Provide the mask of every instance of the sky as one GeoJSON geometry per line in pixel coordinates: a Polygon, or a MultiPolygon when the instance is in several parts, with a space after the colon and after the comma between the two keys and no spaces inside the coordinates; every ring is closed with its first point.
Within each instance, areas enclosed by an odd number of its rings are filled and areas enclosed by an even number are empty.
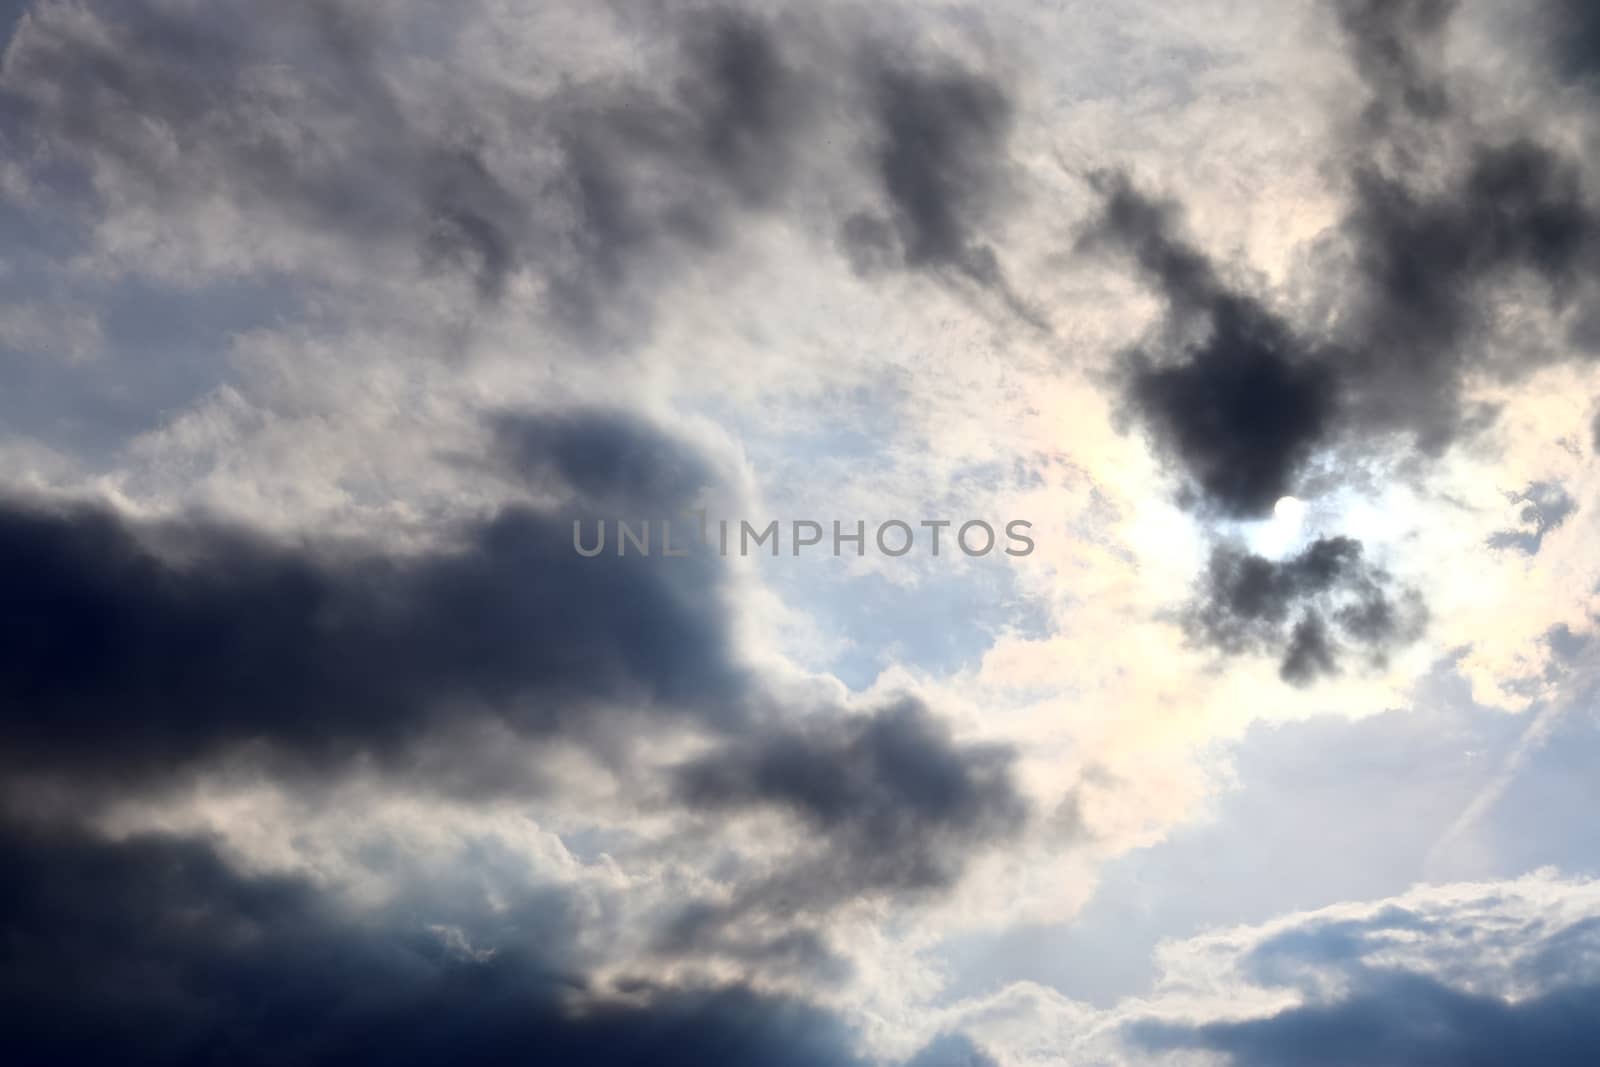
{"type": "Polygon", "coordinates": [[[674,0],[0,0],[0,1003],[6,1064],[543,1064],[792,1067],[1413,1067],[1600,1063],[1600,715],[1600,9],[1587,0],[911,0],[705,3],[674,0]]]}

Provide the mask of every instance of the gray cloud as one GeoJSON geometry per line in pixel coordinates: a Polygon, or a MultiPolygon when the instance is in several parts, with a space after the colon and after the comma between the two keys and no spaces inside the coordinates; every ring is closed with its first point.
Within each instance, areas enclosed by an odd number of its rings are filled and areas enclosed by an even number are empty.
{"type": "Polygon", "coordinates": [[[1192,639],[1227,654],[1266,652],[1281,655],[1280,673],[1285,681],[1301,686],[1338,671],[1344,657],[1355,651],[1380,664],[1390,652],[1419,638],[1426,621],[1426,610],[1416,591],[1395,584],[1387,572],[1364,559],[1361,542],[1345,537],[1317,540],[1297,555],[1280,563],[1226,544],[1215,548],[1200,592],[1185,612],[1185,628],[1192,639]]]}
{"type": "MultiPolygon", "coordinates": [[[[730,223],[742,213],[778,208],[803,170],[802,142],[811,131],[822,85],[802,73],[780,45],[777,28],[750,13],[710,10],[673,29],[681,36],[684,65],[669,91],[644,86],[579,88],[566,99],[551,102],[564,163],[557,182],[575,222],[562,235],[560,264],[548,281],[556,314],[585,330],[604,325],[638,280],[637,275],[673,252],[701,253],[724,242],[730,223]]],[[[788,25],[787,41],[805,36],[788,25]]]]}
{"type": "Polygon", "coordinates": [[[252,209],[266,207],[300,226],[337,233],[368,248],[410,241],[424,256],[463,267],[486,296],[499,293],[512,266],[520,205],[471,143],[427,130],[389,86],[374,49],[377,26],[348,6],[325,0],[292,0],[264,19],[260,8],[233,0],[181,10],[157,0],[80,8],[52,4],[37,6],[7,53],[4,87],[26,118],[19,133],[53,156],[87,164],[101,193],[138,196],[178,212],[195,200],[221,194],[252,209]]]}
{"type": "Polygon", "coordinates": [[[1103,175],[1096,181],[1105,197],[1104,217],[1087,239],[1088,246],[1113,246],[1127,251],[1167,298],[1171,319],[1165,339],[1128,353],[1121,374],[1121,388],[1128,410],[1149,429],[1162,451],[1187,474],[1201,502],[1233,518],[1268,515],[1277,500],[1295,491],[1302,468],[1333,428],[1341,403],[1335,356],[1301,336],[1258,300],[1230,289],[1204,255],[1173,235],[1174,209],[1141,195],[1120,175],[1103,175]]]}
{"type": "MultiPolygon", "coordinates": [[[[560,891],[531,889],[496,903],[430,900],[402,892],[391,904],[357,916],[297,877],[243,875],[199,839],[146,834],[112,842],[77,830],[2,822],[0,840],[12,869],[0,888],[0,997],[12,1011],[0,1035],[0,1056],[13,1063],[229,1064],[458,1063],[472,1067],[540,1062],[593,1064],[602,1067],[700,1067],[709,1063],[796,1067],[879,1067],[856,1050],[861,1036],[837,1015],[796,998],[763,993],[737,983],[667,987],[641,979],[623,979],[623,996],[608,995],[590,985],[576,931],[583,904],[560,891]]],[[[992,1062],[964,1038],[951,1034],[906,1062],[906,1067],[983,1067],[992,1062]]]]}
{"type": "Polygon", "coordinates": [[[1586,0],[1545,0],[1549,41],[1559,73],[1565,78],[1592,83],[1600,74],[1600,10],[1586,0]]]}
{"type": "Polygon", "coordinates": [[[823,931],[802,926],[782,925],[775,934],[770,923],[743,924],[729,909],[707,902],[700,902],[678,909],[655,935],[650,948],[658,955],[670,959],[719,960],[758,970],[762,975],[779,975],[811,983],[843,983],[855,976],[853,964],[839,953],[823,931]]]}
{"type": "MultiPolygon", "coordinates": [[[[1574,633],[1567,624],[1563,623],[1552,627],[1544,636],[1543,640],[1560,665],[1569,665],[1576,664],[1584,652],[1589,649],[1595,638],[1591,635],[1574,633]]],[[[1561,668],[1555,667],[1556,672],[1561,668]]]]}
{"type": "Polygon", "coordinates": [[[732,909],[781,913],[824,911],[865,894],[923,892],[947,887],[955,881],[971,855],[1019,833],[1028,811],[1011,777],[1012,753],[998,747],[956,744],[945,727],[917,702],[906,700],[864,716],[817,716],[737,738],[678,770],[676,793],[690,808],[725,813],[768,811],[788,816],[806,831],[812,843],[774,876],[748,890],[732,909]]]}
{"type": "Polygon", "coordinates": [[[369,259],[374,251],[411,246],[423,264],[466,275],[486,298],[499,297],[517,272],[531,272],[545,287],[554,311],[573,324],[595,325],[610,302],[637,303],[628,288],[662,247],[714,244],[730,212],[771,204],[790,172],[790,141],[803,124],[804,96],[767,25],[753,15],[711,11],[680,24],[677,67],[653,85],[575,85],[547,99],[497,98],[468,80],[454,92],[483,96],[471,104],[478,117],[464,127],[453,117],[462,100],[403,97],[392,85],[389,68],[406,53],[377,17],[336,0],[295,0],[271,11],[234,0],[183,11],[159,0],[77,9],[52,4],[36,11],[8,55],[4,86],[21,119],[19,133],[53,154],[88,165],[100,184],[180,212],[193,200],[222,196],[251,212],[267,210],[316,234],[337,236],[369,259]],[[528,143],[556,149],[555,169],[529,173],[523,153],[528,143]]]}
{"type": "Polygon", "coordinates": [[[969,281],[996,293],[1011,313],[1036,328],[1046,328],[1042,319],[1012,288],[986,233],[1015,201],[1008,145],[1015,106],[997,79],[951,63],[915,66],[874,53],[866,64],[865,91],[873,122],[871,137],[875,179],[883,204],[849,215],[838,229],[838,241],[856,273],[866,275],[894,266],[969,281]]]}
{"type": "MultiPolygon", "coordinates": [[[[994,252],[976,233],[995,206],[999,171],[1011,118],[1011,104],[995,83],[960,69],[928,73],[885,66],[871,77],[879,142],[876,153],[877,177],[891,207],[890,218],[907,266],[915,268],[953,268],[984,284],[997,283],[999,267],[994,252]]],[[[845,230],[846,243],[867,239],[873,232],[859,216],[845,230]]]]}
{"type": "Polygon", "coordinates": [[[1362,431],[1400,432],[1428,454],[1436,454],[1483,422],[1483,413],[1469,409],[1462,398],[1466,380],[1482,374],[1513,381],[1556,356],[1496,342],[1490,309],[1512,284],[1557,313],[1595,282],[1600,219],[1586,193],[1581,161],[1527,136],[1494,138],[1477,129],[1440,75],[1428,71],[1455,3],[1421,0],[1392,4],[1342,0],[1335,5],[1346,32],[1347,49],[1371,96],[1372,106],[1386,108],[1392,119],[1381,129],[1363,131],[1349,146],[1354,159],[1349,181],[1350,205],[1340,229],[1340,253],[1324,267],[1331,278],[1347,280],[1336,327],[1351,395],[1351,419],[1362,431]]]}
{"type": "Polygon", "coordinates": [[[492,457],[518,481],[550,491],[575,490],[589,509],[612,509],[612,518],[666,517],[692,503],[702,490],[721,484],[722,478],[707,458],[670,440],[659,428],[629,413],[602,409],[564,409],[531,416],[525,413],[506,413],[491,420],[492,457]]]}
{"type": "Polygon", "coordinates": [[[181,212],[193,201],[220,196],[252,214],[263,210],[319,236],[334,236],[364,259],[412,250],[422,266],[468,277],[487,300],[500,297],[513,273],[529,267],[530,248],[551,236],[548,208],[511,173],[486,124],[455,125],[448,112],[459,100],[402,97],[388,68],[405,53],[376,14],[337,0],[290,0],[266,19],[256,6],[229,1],[179,13],[157,0],[138,0],[137,4],[96,7],[91,20],[48,12],[35,20],[8,71],[7,85],[35,105],[31,133],[51,150],[87,162],[107,191],[149,199],[165,210],[181,212]]]}
{"type": "MultiPolygon", "coordinates": [[[[1177,236],[1177,211],[1135,191],[1125,178],[1111,173],[1096,180],[1105,203],[1088,247],[1114,248],[1131,258],[1167,300],[1168,314],[1156,336],[1130,353],[1119,382],[1127,408],[1190,483],[1198,502],[1231,517],[1264,517],[1278,497],[1303,490],[1315,465],[1331,457],[1404,447],[1434,457],[1493,417],[1465,401],[1466,382],[1483,376],[1514,381],[1558,355],[1495,342],[1494,297],[1515,284],[1559,313],[1597,280],[1600,220],[1586,194],[1580,161],[1527,137],[1491,141],[1478,135],[1429,60],[1454,4],[1432,0],[1340,0],[1333,4],[1353,64],[1369,92],[1368,109],[1343,151],[1349,160],[1346,216],[1317,256],[1332,317],[1325,323],[1297,325],[1258,297],[1224,281],[1207,256],[1177,236]]],[[[1331,477],[1324,464],[1316,469],[1320,485],[1331,477]]]]}
{"type": "Polygon", "coordinates": [[[1468,376],[1483,373],[1513,380],[1539,367],[1544,357],[1491,343],[1490,298],[1496,289],[1523,278],[1540,285],[1552,308],[1564,308],[1594,277],[1596,238],[1600,225],[1585,196],[1577,164],[1551,149],[1527,140],[1473,146],[1463,167],[1443,190],[1429,190],[1369,166],[1354,178],[1354,203],[1343,230],[1360,277],[1345,323],[1350,355],[1343,369],[1352,384],[1354,414],[1360,423],[1375,430],[1402,430],[1427,453],[1438,453],[1474,426],[1476,414],[1465,407],[1462,394],[1468,376]]]}
{"type": "Polygon", "coordinates": [[[1419,41],[1436,46],[1457,5],[1456,0],[1330,0],[1336,17],[1351,47],[1351,59],[1364,81],[1375,90],[1367,118],[1376,128],[1383,128],[1399,113],[1428,118],[1443,118],[1453,105],[1439,72],[1430,64],[1432,50],[1418,49],[1419,41]]]}
{"type": "Polygon", "coordinates": [[[293,0],[271,11],[237,0],[190,9],[162,0],[131,0],[127,4],[45,5],[34,12],[10,49],[0,90],[7,136],[29,155],[84,167],[106,204],[143,203],[180,216],[205,201],[226,200],[259,225],[287,224],[311,237],[336,240],[364,265],[380,260],[391,275],[407,263],[470,280],[487,301],[501,298],[515,278],[529,278],[555,319],[589,340],[627,339],[649,325],[656,290],[671,281],[683,257],[703,258],[726,246],[741,219],[794,206],[797,191],[811,208],[826,210],[828,175],[841,165],[882,194],[885,218],[859,218],[843,227],[853,262],[884,241],[883,257],[915,270],[950,271],[1008,294],[994,252],[979,234],[1001,205],[1010,100],[987,76],[940,61],[888,61],[879,50],[842,48],[821,20],[716,7],[678,14],[658,27],[672,46],[650,77],[578,72],[544,95],[523,94],[463,73],[444,91],[402,94],[400,72],[408,60],[403,13],[381,13],[336,0],[293,0]],[[820,126],[824,100],[870,113],[871,162],[861,169],[851,136],[820,126]],[[845,57],[853,51],[876,57],[859,63],[845,57]]]}

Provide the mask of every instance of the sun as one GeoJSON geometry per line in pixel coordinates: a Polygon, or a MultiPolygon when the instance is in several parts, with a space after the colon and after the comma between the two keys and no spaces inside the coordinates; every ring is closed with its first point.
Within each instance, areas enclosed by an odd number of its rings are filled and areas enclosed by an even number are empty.
{"type": "Polygon", "coordinates": [[[1304,517],[1308,507],[1305,502],[1293,496],[1286,496],[1279,499],[1273,507],[1274,522],[1298,528],[1304,517]]]}

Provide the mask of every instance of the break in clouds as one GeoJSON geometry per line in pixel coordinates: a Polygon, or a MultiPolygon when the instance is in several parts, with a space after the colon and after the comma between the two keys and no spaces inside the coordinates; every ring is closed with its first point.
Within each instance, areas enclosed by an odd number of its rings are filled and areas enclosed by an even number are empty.
{"type": "MultiPolygon", "coordinates": [[[[12,873],[0,882],[0,1058],[17,1063],[525,1063],[978,1067],[1210,1054],[1231,1065],[1492,1058],[1587,1063],[1596,1035],[1574,1006],[1592,992],[1592,937],[1563,912],[1517,982],[1480,982],[1494,954],[1450,957],[1444,923],[1495,923],[1537,908],[1422,898],[1383,913],[1169,944],[1162,965],[1214,950],[1237,1012],[1167,983],[1134,1011],[1059,998],[1061,916],[1087,906],[1105,863],[1159,845],[1194,803],[1174,740],[1133,786],[1101,761],[1140,762],[1151,734],[1107,677],[1160,691],[1166,720],[1189,722],[1188,692],[1100,606],[1153,567],[1097,529],[1083,553],[1011,414],[1077,419],[1052,388],[1085,361],[1118,431],[1156,460],[1199,537],[1199,571],[1163,590],[1158,633],[1213,653],[1219,674],[1247,656],[1276,664],[1273,700],[1385,669],[1436,617],[1417,577],[1392,566],[1382,538],[1324,526],[1273,552],[1250,539],[1285,496],[1317,502],[1395,477],[1417,486],[1501,425],[1486,392],[1595,359],[1600,231],[1588,134],[1537,113],[1589,114],[1600,90],[1600,16],[1580,0],[1547,0],[1503,62],[1518,65],[1520,120],[1486,111],[1472,65],[1446,62],[1460,11],[1450,0],[1330,0],[1309,5],[1354,92],[1332,101],[1318,155],[1338,215],[1299,257],[1306,284],[1275,291],[1198,234],[1185,188],[1160,188],[1103,146],[1086,183],[1061,174],[1051,107],[1094,94],[1026,48],[1032,9],[649,3],[438,6],[331,0],[41,0],[0,5],[0,224],[9,244],[0,278],[0,447],[14,469],[0,488],[0,836],[12,873]],[[625,552],[623,530],[723,503],[746,515],[786,514],[837,452],[868,474],[826,519],[735,525],[739,552],[625,552]],[[1131,273],[1159,306],[1147,330],[1069,322],[1058,280],[1076,271],[1131,273]],[[805,261],[803,284],[763,293],[771,323],[731,314],[766,256],[805,261]],[[1061,713],[1054,610],[1091,620],[1061,713]],[[955,508],[1003,484],[1027,491],[1051,521],[955,508]],[[886,438],[832,432],[834,409],[871,410],[886,438]],[[746,564],[751,536],[794,577],[770,586],[746,564]],[[833,655],[872,666],[859,683],[816,666],[833,655]],[[837,523],[832,514],[914,514],[950,519],[837,523]],[[1007,1036],[1040,1003],[1058,1011],[1047,1027],[1007,1036]],[[368,522],[320,523],[333,497],[368,522]],[[1040,582],[1071,587],[1029,619],[1040,582]],[[312,452],[274,488],[259,472],[312,452]],[[176,335],[200,349],[192,364],[167,351],[176,335]],[[1009,691],[1047,710],[991,705],[1009,691]],[[907,387],[934,365],[937,390],[907,387]]],[[[1531,569],[1586,515],[1579,478],[1524,472],[1502,489],[1512,518],[1472,547],[1531,569]]],[[[1062,454],[1107,514],[1118,464],[1062,454]]],[[[1543,632],[1563,665],[1588,648],[1574,618],[1543,632]]]]}
{"type": "MultiPolygon", "coordinates": [[[[1116,378],[1124,409],[1181,479],[1185,503],[1203,514],[1231,520],[1262,520],[1285,497],[1326,492],[1375,463],[1425,477],[1428,463],[1492,426],[1496,412],[1468,399],[1471,385],[1524,379],[1569,351],[1586,360],[1600,354],[1584,312],[1600,280],[1600,226],[1580,156],[1562,143],[1481,128],[1437,58],[1456,5],[1448,0],[1339,0],[1326,6],[1366,96],[1359,113],[1347,117],[1334,156],[1345,204],[1342,220],[1312,254],[1322,314],[1302,317],[1240,284],[1184,236],[1180,205],[1141,190],[1122,172],[1106,169],[1091,182],[1104,205],[1084,247],[1120,253],[1164,300],[1166,316],[1150,338],[1126,352],[1116,378]],[[1509,298],[1543,307],[1567,333],[1557,348],[1544,350],[1508,336],[1496,310],[1509,298]]],[[[1395,586],[1380,568],[1358,575],[1356,603],[1333,612],[1291,609],[1295,600],[1326,592],[1347,565],[1308,585],[1300,578],[1318,558],[1361,557],[1361,543],[1342,537],[1312,543],[1299,558],[1272,563],[1219,546],[1187,628],[1191,636],[1225,653],[1264,649],[1280,655],[1283,678],[1300,685],[1337,670],[1343,644],[1361,647],[1373,661],[1420,636],[1426,614],[1415,590],[1395,586]],[[1392,610],[1397,601],[1413,604],[1402,620],[1392,610]]],[[[1522,518],[1532,529],[1496,534],[1489,544],[1532,555],[1573,506],[1557,486],[1530,486],[1522,518]]],[[[1562,8],[1554,17],[1564,26],[1586,19],[1562,8]]]]}

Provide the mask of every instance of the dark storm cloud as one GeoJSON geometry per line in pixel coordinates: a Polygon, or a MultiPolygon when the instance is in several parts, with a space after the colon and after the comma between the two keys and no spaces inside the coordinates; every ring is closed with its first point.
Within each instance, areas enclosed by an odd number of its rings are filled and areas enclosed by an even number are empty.
{"type": "Polygon", "coordinates": [[[1569,79],[1596,84],[1595,79],[1600,77],[1600,8],[1588,0],[1545,0],[1543,7],[1548,13],[1549,40],[1561,75],[1569,79]]]}
{"type": "Polygon", "coordinates": [[[1523,528],[1496,532],[1488,540],[1489,547],[1496,549],[1514,549],[1528,556],[1536,555],[1540,550],[1546,535],[1560,527],[1577,509],[1577,504],[1560,484],[1546,482],[1532,483],[1522,492],[1508,494],[1508,499],[1513,505],[1522,504],[1519,516],[1523,528]]]}
{"type": "Polygon", "coordinates": [[[1495,287],[1525,275],[1541,282],[1556,307],[1589,282],[1599,224],[1584,201],[1574,164],[1533,143],[1476,148],[1458,185],[1442,193],[1421,193],[1373,168],[1356,175],[1352,209],[1340,231],[1356,277],[1335,333],[1324,339],[1297,328],[1254,296],[1229,285],[1205,256],[1175,235],[1175,211],[1140,194],[1118,175],[1100,179],[1105,209],[1089,243],[1117,247],[1130,256],[1167,299],[1169,314],[1160,338],[1127,354],[1121,385],[1128,408],[1189,480],[1202,502],[1232,518],[1264,517],[1280,497],[1296,492],[1318,453],[1338,447],[1362,448],[1364,435],[1401,433],[1427,454],[1439,454],[1481,417],[1462,398],[1468,376],[1479,372],[1512,379],[1537,367],[1538,359],[1487,343],[1495,287]]]}
{"type": "Polygon", "coordinates": [[[781,912],[821,911],[866,894],[936,890],[952,885],[973,854],[1020,832],[1028,809],[1011,777],[1012,754],[1003,748],[955,743],[946,727],[917,702],[907,700],[872,713],[842,718],[826,716],[779,725],[720,746],[678,771],[677,794],[687,806],[711,812],[772,812],[787,816],[809,833],[809,845],[775,876],[751,890],[734,908],[781,912]]]}
{"type": "Polygon", "coordinates": [[[1439,454],[1479,419],[1462,398],[1468,377],[1480,374],[1512,381],[1538,368],[1547,358],[1493,338],[1495,309],[1511,284],[1526,283],[1529,294],[1557,312],[1594,282],[1600,222],[1587,200],[1577,164],[1554,150],[1527,140],[1473,146],[1462,168],[1444,189],[1423,188],[1371,166],[1354,176],[1354,203],[1342,231],[1358,276],[1343,326],[1350,355],[1342,369],[1352,384],[1354,417],[1365,428],[1406,433],[1425,453],[1439,454]]]}
{"type": "Polygon", "coordinates": [[[1443,81],[1426,74],[1426,57],[1441,53],[1444,24],[1456,4],[1425,0],[1381,5],[1369,0],[1341,0],[1337,5],[1353,65],[1365,81],[1373,105],[1410,119],[1386,129],[1356,133],[1351,144],[1350,205],[1338,233],[1339,253],[1323,266],[1331,279],[1346,279],[1337,329],[1344,357],[1341,369],[1351,391],[1350,420],[1356,430],[1403,434],[1427,454],[1438,454],[1493,413],[1470,410],[1463,396],[1468,379],[1481,376],[1514,381],[1554,357],[1496,337],[1497,320],[1507,299],[1560,314],[1595,283],[1600,220],[1587,193],[1580,159],[1528,137],[1492,138],[1475,129],[1443,81]]]}
{"type": "Polygon", "coordinates": [[[1337,672],[1345,655],[1357,651],[1376,663],[1420,636],[1427,615],[1417,592],[1397,586],[1385,571],[1365,560],[1361,543],[1347,537],[1318,540],[1292,558],[1276,562],[1227,544],[1214,549],[1201,590],[1185,614],[1185,627],[1192,639],[1224,653],[1268,652],[1281,655],[1280,673],[1284,680],[1300,686],[1337,672]]]}
{"type": "Polygon", "coordinates": [[[1106,200],[1103,218],[1089,242],[1124,248],[1167,299],[1172,320],[1167,341],[1154,351],[1147,348],[1129,353],[1122,371],[1124,399],[1172,462],[1181,466],[1206,503],[1230,517],[1259,517],[1270,513],[1275,502],[1293,492],[1304,465],[1334,424],[1339,404],[1335,363],[1330,354],[1296,335],[1290,326],[1258,301],[1228,287],[1205,257],[1173,235],[1173,209],[1143,197],[1122,177],[1111,175],[1098,179],[1106,200]]]}
{"type": "Polygon", "coordinates": [[[559,895],[544,893],[502,909],[493,922],[471,932],[473,954],[463,953],[426,928],[435,916],[406,907],[358,917],[345,914],[299,880],[240,876],[199,841],[144,836],[111,844],[72,832],[45,832],[5,826],[0,833],[9,873],[0,884],[0,1001],[7,1005],[7,1024],[0,1028],[0,1059],[16,1064],[65,1063],[280,1065],[344,1063],[506,1065],[536,1062],[608,1066],[754,1064],[775,1067],[866,1067],[852,1049],[855,1036],[838,1018],[800,1002],[732,987],[670,989],[635,983],[624,1000],[593,996],[577,967],[571,932],[576,909],[559,895]]]}
{"type": "MultiPolygon", "coordinates": [[[[0,504],[0,559],[5,559],[7,596],[0,610],[0,734],[10,769],[115,777],[160,773],[253,744],[316,764],[363,758],[403,765],[417,742],[450,726],[490,718],[531,739],[556,733],[602,740],[610,709],[636,715],[687,716],[724,728],[738,720],[748,681],[733,659],[722,575],[711,558],[578,557],[573,548],[571,517],[513,507],[462,530],[452,544],[406,557],[336,546],[276,545],[243,531],[200,520],[141,525],[96,506],[10,502],[0,504]]],[[[567,479],[574,506],[629,499],[639,478],[670,465],[687,472],[699,462],[672,439],[618,416],[568,414],[545,424],[520,422],[523,461],[540,457],[567,479]]],[[[654,505],[673,486],[656,482],[654,505]]]]}
{"type": "Polygon", "coordinates": [[[653,949],[664,957],[712,958],[817,982],[839,982],[852,971],[820,927],[837,910],[890,896],[922,897],[954,886],[977,856],[1018,836],[1029,818],[1028,807],[1013,781],[1013,752],[997,746],[956,743],[949,730],[916,701],[909,699],[864,715],[818,710],[729,739],[674,772],[673,799],[690,810],[717,816],[778,815],[787,823],[785,855],[733,877],[726,896],[699,900],[681,909],[658,933],[653,949]]]}
{"type": "MultiPolygon", "coordinates": [[[[0,613],[0,765],[10,786],[0,800],[15,811],[70,789],[82,808],[221,767],[261,767],[306,785],[367,769],[404,779],[412,789],[472,796],[537,791],[542,785],[528,755],[554,739],[582,744],[616,774],[629,770],[644,740],[674,728],[694,731],[712,754],[677,773],[672,800],[697,812],[777,811],[793,817],[795,861],[775,876],[752,872],[737,889],[743,914],[821,915],[863,896],[945,889],[960,876],[971,854],[1018,831],[1025,814],[1006,749],[957,744],[933,714],[910,702],[867,715],[787,707],[736,654],[727,577],[713,555],[579,557],[572,544],[574,514],[677,510],[713,478],[706,458],[630,415],[590,411],[500,418],[494,425],[504,464],[569,504],[561,514],[515,505],[463,528],[437,548],[397,555],[351,545],[283,544],[201,518],[141,523],[89,504],[0,501],[0,548],[8,589],[0,613]]],[[[749,932],[721,915],[662,935],[664,952],[705,951],[771,971],[835,973],[841,965],[823,938],[805,927],[749,932]]]]}
{"type": "Polygon", "coordinates": [[[1167,300],[1168,314],[1153,338],[1128,355],[1120,381],[1127,408],[1186,479],[1202,504],[1233,518],[1264,517],[1277,499],[1302,487],[1312,467],[1336,454],[1355,459],[1375,450],[1412,449],[1425,461],[1485,424],[1494,413],[1467,403],[1469,380],[1515,381],[1560,355],[1498,338],[1506,299],[1560,315],[1592,291],[1600,271],[1600,218],[1589,199],[1580,162],[1561,150],[1525,137],[1493,140],[1478,135],[1430,64],[1453,4],[1427,0],[1339,0],[1333,4],[1353,64],[1369,92],[1367,112],[1348,140],[1347,212],[1317,252],[1323,304],[1334,308],[1326,323],[1299,325],[1241,286],[1227,281],[1205,255],[1177,236],[1177,211],[1140,194],[1120,175],[1097,179],[1104,204],[1088,244],[1116,248],[1133,260],[1167,300]]]}

